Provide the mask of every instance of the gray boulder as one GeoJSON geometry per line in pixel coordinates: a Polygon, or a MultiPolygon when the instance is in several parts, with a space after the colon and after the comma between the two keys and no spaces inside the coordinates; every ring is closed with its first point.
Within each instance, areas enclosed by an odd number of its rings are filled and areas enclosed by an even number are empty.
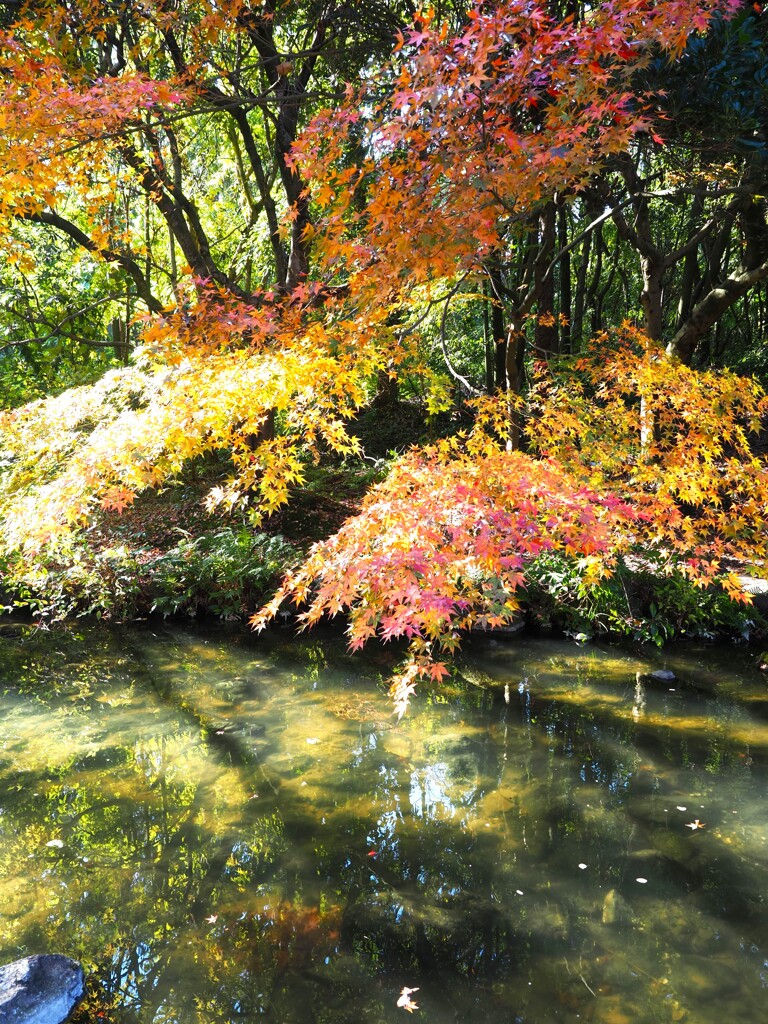
{"type": "Polygon", "coordinates": [[[84,993],[84,973],[79,963],[63,955],[34,955],[0,967],[0,1024],[63,1024],[84,993]]]}

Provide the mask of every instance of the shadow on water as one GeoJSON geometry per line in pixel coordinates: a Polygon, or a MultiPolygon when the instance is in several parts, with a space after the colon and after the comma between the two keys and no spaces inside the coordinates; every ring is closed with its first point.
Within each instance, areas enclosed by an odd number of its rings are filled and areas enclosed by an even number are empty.
{"type": "Polygon", "coordinates": [[[676,680],[650,681],[652,654],[547,642],[478,646],[451,685],[418,695],[407,717],[396,725],[380,679],[390,666],[386,652],[366,662],[347,658],[337,635],[324,634],[300,642],[279,633],[262,640],[153,629],[3,637],[0,711],[0,942],[5,960],[54,949],[82,960],[92,980],[80,1021],[199,1024],[263,1019],[284,1022],[384,1022],[405,1014],[395,1004],[403,985],[418,989],[415,1017],[433,1021],[600,1022],[604,1024],[761,1019],[768,974],[765,906],[768,736],[765,682],[737,652],[690,648],[666,655],[676,680]]]}

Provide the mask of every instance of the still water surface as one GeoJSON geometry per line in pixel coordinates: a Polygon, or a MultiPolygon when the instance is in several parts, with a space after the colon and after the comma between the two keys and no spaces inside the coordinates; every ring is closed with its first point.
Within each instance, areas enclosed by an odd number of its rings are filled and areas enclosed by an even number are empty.
{"type": "Polygon", "coordinates": [[[462,665],[462,679],[415,699],[405,720],[396,725],[381,680],[389,668],[389,654],[349,659],[338,636],[321,633],[299,642],[284,632],[262,639],[156,628],[0,637],[0,954],[4,962],[33,952],[60,951],[81,960],[91,976],[88,1000],[77,1019],[122,1024],[243,1022],[465,1022],[537,1024],[761,1021],[766,1017],[768,977],[768,687],[746,651],[701,647],[664,653],[528,640],[476,646],[462,665]],[[675,682],[637,684],[636,674],[664,666],[676,672],[675,682]],[[413,1018],[395,1004],[404,986],[416,989],[413,1018]]]}

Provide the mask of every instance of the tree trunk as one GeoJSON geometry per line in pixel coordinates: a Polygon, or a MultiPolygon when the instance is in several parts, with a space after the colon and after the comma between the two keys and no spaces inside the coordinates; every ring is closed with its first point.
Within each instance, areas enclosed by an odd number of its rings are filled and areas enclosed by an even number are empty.
{"type": "Polygon", "coordinates": [[[491,327],[491,321],[489,313],[490,299],[490,291],[487,280],[483,282],[484,301],[482,305],[485,375],[485,389],[487,394],[492,395],[495,391],[495,345],[491,327]]]}
{"type": "Polygon", "coordinates": [[[663,285],[664,263],[661,253],[657,251],[641,256],[641,268],[643,287],[640,297],[640,301],[644,316],[644,330],[648,337],[656,341],[661,339],[663,332],[663,285]]]}
{"type": "Polygon", "coordinates": [[[559,312],[560,316],[560,330],[561,334],[559,350],[564,353],[570,353],[572,348],[571,327],[572,318],[571,269],[571,252],[567,250],[568,240],[568,208],[562,196],[558,205],[558,248],[563,254],[560,260],[560,274],[559,278],[560,290],[559,312]]]}
{"type": "Polygon", "coordinates": [[[505,326],[504,310],[501,304],[503,284],[499,262],[495,258],[487,267],[490,294],[492,299],[490,306],[490,316],[491,336],[494,353],[494,366],[495,386],[496,390],[506,390],[507,382],[507,372],[506,368],[507,358],[507,338],[505,326]]]}
{"type": "Polygon", "coordinates": [[[507,397],[507,404],[509,423],[509,435],[507,443],[507,450],[512,451],[518,450],[520,446],[520,412],[517,406],[517,401],[521,387],[520,368],[524,347],[525,337],[522,331],[518,330],[511,323],[506,343],[505,389],[507,397]]]}
{"type": "Polygon", "coordinates": [[[537,297],[537,315],[535,333],[535,341],[536,357],[548,360],[559,353],[559,333],[555,307],[555,286],[554,273],[550,268],[555,252],[556,228],[556,209],[554,201],[549,201],[539,215],[539,247],[537,255],[537,264],[547,270],[540,278],[536,285],[537,297]]]}

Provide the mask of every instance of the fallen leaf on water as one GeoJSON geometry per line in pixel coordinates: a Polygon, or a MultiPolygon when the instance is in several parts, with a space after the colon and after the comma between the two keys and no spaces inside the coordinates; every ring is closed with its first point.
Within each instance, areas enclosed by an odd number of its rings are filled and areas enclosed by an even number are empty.
{"type": "Polygon", "coordinates": [[[420,1007],[410,998],[412,993],[419,991],[419,988],[412,988],[404,987],[401,992],[400,996],[397,1001],[397,1006],[406,1010],[411,1013],[420,1007]]]}
{"type": "Polygon", "coordinates": [[[693,822],[687,823],[685,827],[687,827],[693,830],[702,829],[705,827],[705,823],[701,822],[699,819],[695,819],[693,822]]]}
{"type": "Polygon", "coordinates": [[[205,921],[212,924],[217,922],[218,916],[213,914],[205,918],[205,921]]]}

